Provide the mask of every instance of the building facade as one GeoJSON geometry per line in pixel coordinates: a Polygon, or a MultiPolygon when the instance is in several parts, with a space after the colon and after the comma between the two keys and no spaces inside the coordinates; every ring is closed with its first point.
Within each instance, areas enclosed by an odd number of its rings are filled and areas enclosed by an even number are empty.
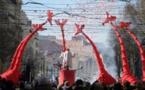
{"type": "Polygon", "coordinates": [[[2,52],[0,52],[2,56],[1,55],[0,61],[1,59],[0,63],[3,65],[0,65],[0,73],[1,73],[6,70],[9,66],[15,51],[18,45],[22,39],[22,30],[20,26],[20,15],[22,0],[18,0],[19,4],[17,5],[16,5],[10,0],[1,0],[0,3],[0,18],[1,16],[0,21],[0,29],[4,32],[0,34],[1,38],[0,43],[2,43],[4,44],[1,44],[0,49],[4,51],[2,52]],[[5,38],[2,38],[3,37],[5,38]],[[7,47],[4,47],[5,46],[7,47]],[[10,52],[7,52],[8,51],[10,52]]]}
{"type": "MultiPolygon", "coordinates": [[[[39,52],[38,46],[39,40],[39,34],[36,32],[33,36],[28,42],[23,55],[23,66],[22,71],[28,74],[26,75],[25,76],[26,80],[32,81],[32,80],[35,76],[39,68],[37,66],[39,62],[38,61],[39,56],[38,52],[39,52]]],[[[33,31],[32,24],[32,22],[28,19],[26,14],[24,14],[26,13],[22,11],[21,14],[21,20],[20,24],[21,22],[21,27],[23,31],[22,38],[23,39],[33,31]]]]}

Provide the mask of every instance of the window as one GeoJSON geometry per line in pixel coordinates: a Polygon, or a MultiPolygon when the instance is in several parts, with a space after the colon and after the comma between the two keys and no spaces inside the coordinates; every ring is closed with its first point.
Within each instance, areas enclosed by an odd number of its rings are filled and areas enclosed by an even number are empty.
{"type": "Polygon", "coordinates": [[[38,42],[36,42],[36,47],[38,47],[38,42]]]}

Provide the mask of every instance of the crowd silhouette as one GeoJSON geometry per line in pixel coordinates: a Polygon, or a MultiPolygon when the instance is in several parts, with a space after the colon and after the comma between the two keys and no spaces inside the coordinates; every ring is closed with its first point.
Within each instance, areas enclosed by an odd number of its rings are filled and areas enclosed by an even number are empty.
{"type": "Polygon", "coordinates": [[[90,82],[84,81],[80,79],[77,79],[71,86],[69,82],[70,81],[64,80],[64,83],[60,85],[54,81],[50,80],[45,76],[40,76],[38,79],[33,82],[19,81],[19,84],[14,84],[12,81],[8,80],[8,81],[5,79],[0,77],[0,90],[145,90],[145,83],[144,81],[140,81],[140,82],[134,84],[130,84],[128,81],[124,81],[122,84],[119,82],[117,82],[111,85],[106,85],[103,83],[96,80],[91,84],[90,82]]]}

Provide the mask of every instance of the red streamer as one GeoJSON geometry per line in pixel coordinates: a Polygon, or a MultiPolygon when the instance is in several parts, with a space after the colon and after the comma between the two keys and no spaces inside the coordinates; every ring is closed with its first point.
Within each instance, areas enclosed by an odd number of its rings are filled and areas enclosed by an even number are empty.
{"type": "Polygon", "coordinates": [[[127,62],[127,58],[125,49],[123,41],[120,34],[119,33],[116,28],[111,22],[110,24],[114,30],[114,31],[116,34],[120,43],[121,51],[122,58],[122,62],[123,74],[120,80],[121,80],[122,83],[126,80],[130,82],[132,84],[134,84],[139,81],[134,77],[129,68],[129,66],[127,62]]]}
{"type": "Polygon", "coordinates": [[[116,27],[120,28],[124,28],[125,27],[126,32],[134,39],[137,44],[139,48],[142,61],[142,69],[143,75],[142,80],[145,81],[145,53],[143,49],[142,45],[136,36],[129,30],[128,29],[129,25],[130,27],[131,22],[121,22],[119,26],[116,27]]]}
{"type": "Polygon", "coordinates": [[[47,14],[48,18],[47,19],[50,24],[51,26],[52,24],[52,17],[55,15],[49,10],[48,9],[47,14]]]}
{"type": "Polygon", "coordinates": [[[0,75],[1,77],[7,79],[5,80],[10,80],[14,82],[16,84],[18,84],[19,80],[20,72],[19,70],[21,65],[22,55],[27,44],[27,43],[36,32],[40,29],[41,29],[41,28],[46,22],[42,24],[36,29],[25,38],[24,38],[22,42],[21,40],[21,42],[17,48],[17,49],[13,57],[10,68],[5,72],[4,73],[0,75]]]}
{"type": "Polygon", "coordinates": [[[66,50],[66,45],[64,32],[63,26],[66,24],[67,20],[68,19],[62,19],[62,23],[61,24],[59,19],[54,21],[56,22],[55,23],[60,26],[62,35],[63,43],[63,52],[67,51],[66,50]]]}
{"type": "Polygon", "coordinates": [[[127,58],[125,49],[123,41],[120,34],[119,33],[116,28],[113,24],[111,21],[113,21],[117,18],[114,16],[109,16],[109,14],[110,13],[106,12],[107,16],[106,20],[101,24],[105,25],[104,24],[109,22],[110,20],[111,23],[110,24],[112,27],[114,31],[115,32],[120,44],[122,61],[123,74],[121,78],[120,77],[120,81],[122,82],[122,85],[126,79],[128,81],[132,84],[133,84],[139,81],[133,76],[133,75],[130,70],[127,62],[127,58]],[[106,21],[107,19],[108,21],[106,21]]]}
{"type": "Polygon", "coordinates": [[[98,51],[95,45],[91,39],[83,32],[82,33],[82,28],[83,29],[85,25],[81,25],[81,28],[79,28],[79,25],[75,24],[76,25],[77,33],[75,35],[79,34],[80,33],[81,33],[88,39],[93,48],[95,53],[96,59],[98,63],[100,71],[100,74],[98,80],[100,82],[102,82],[107,85],[110,85],[116,82],[116,80],[109,74],[108,73],[105,69],[103,64],[102,61],[102,60],[98,51]]]}
{"type": "Polygon", "coordinates": [[[75,34],[76,35],[82,32],[82,30],[85,26],[86,25],[81,25],[80,29],[78,24],[75,24],[77,31],[75,34]]]}
{"type": "MultiPolygon", "coordinates": [[[[42,24],[32,24],[33,28],[36,29],[42,24]]],[[[38,29],[41,31],[47,30],[47,28],[40,27],[42,28],[38,29]]]]}
{"type": "Polygon", "coordinates": [[[114,16],[110,16],[109,18],[109,14],[106,10],[106,18],[102,24],[103,26],[105,23],[109,23],[109,21],[115,21],[116,19],[116,17],[114,16]]]}

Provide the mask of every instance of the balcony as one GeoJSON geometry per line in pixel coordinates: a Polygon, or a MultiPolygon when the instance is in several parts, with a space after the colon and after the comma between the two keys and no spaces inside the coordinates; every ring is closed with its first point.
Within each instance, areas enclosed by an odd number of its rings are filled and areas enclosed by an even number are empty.
{"type": "Polygon", "coordinates": [[[10,13],[8,13],[8,15],[11,19],[15,20],[17,18],[15,16],[10,13]]]}
{"type": "Polygon", "coordinates": [[[13,4],[17,5],[17,1],[15,0],[10,0],[13,4]]]}
{"type": "Polygon", "coordinates": [[[2,8],[0,8],[0,16],[2,19],[6,19],[8,15],[8,12],[2,8]]]}
{"type": "Polygon", "coordinates": [[[9,4],[13,4],[17,5],[17,1],[15,0],[2,0],[9,4]]]}

